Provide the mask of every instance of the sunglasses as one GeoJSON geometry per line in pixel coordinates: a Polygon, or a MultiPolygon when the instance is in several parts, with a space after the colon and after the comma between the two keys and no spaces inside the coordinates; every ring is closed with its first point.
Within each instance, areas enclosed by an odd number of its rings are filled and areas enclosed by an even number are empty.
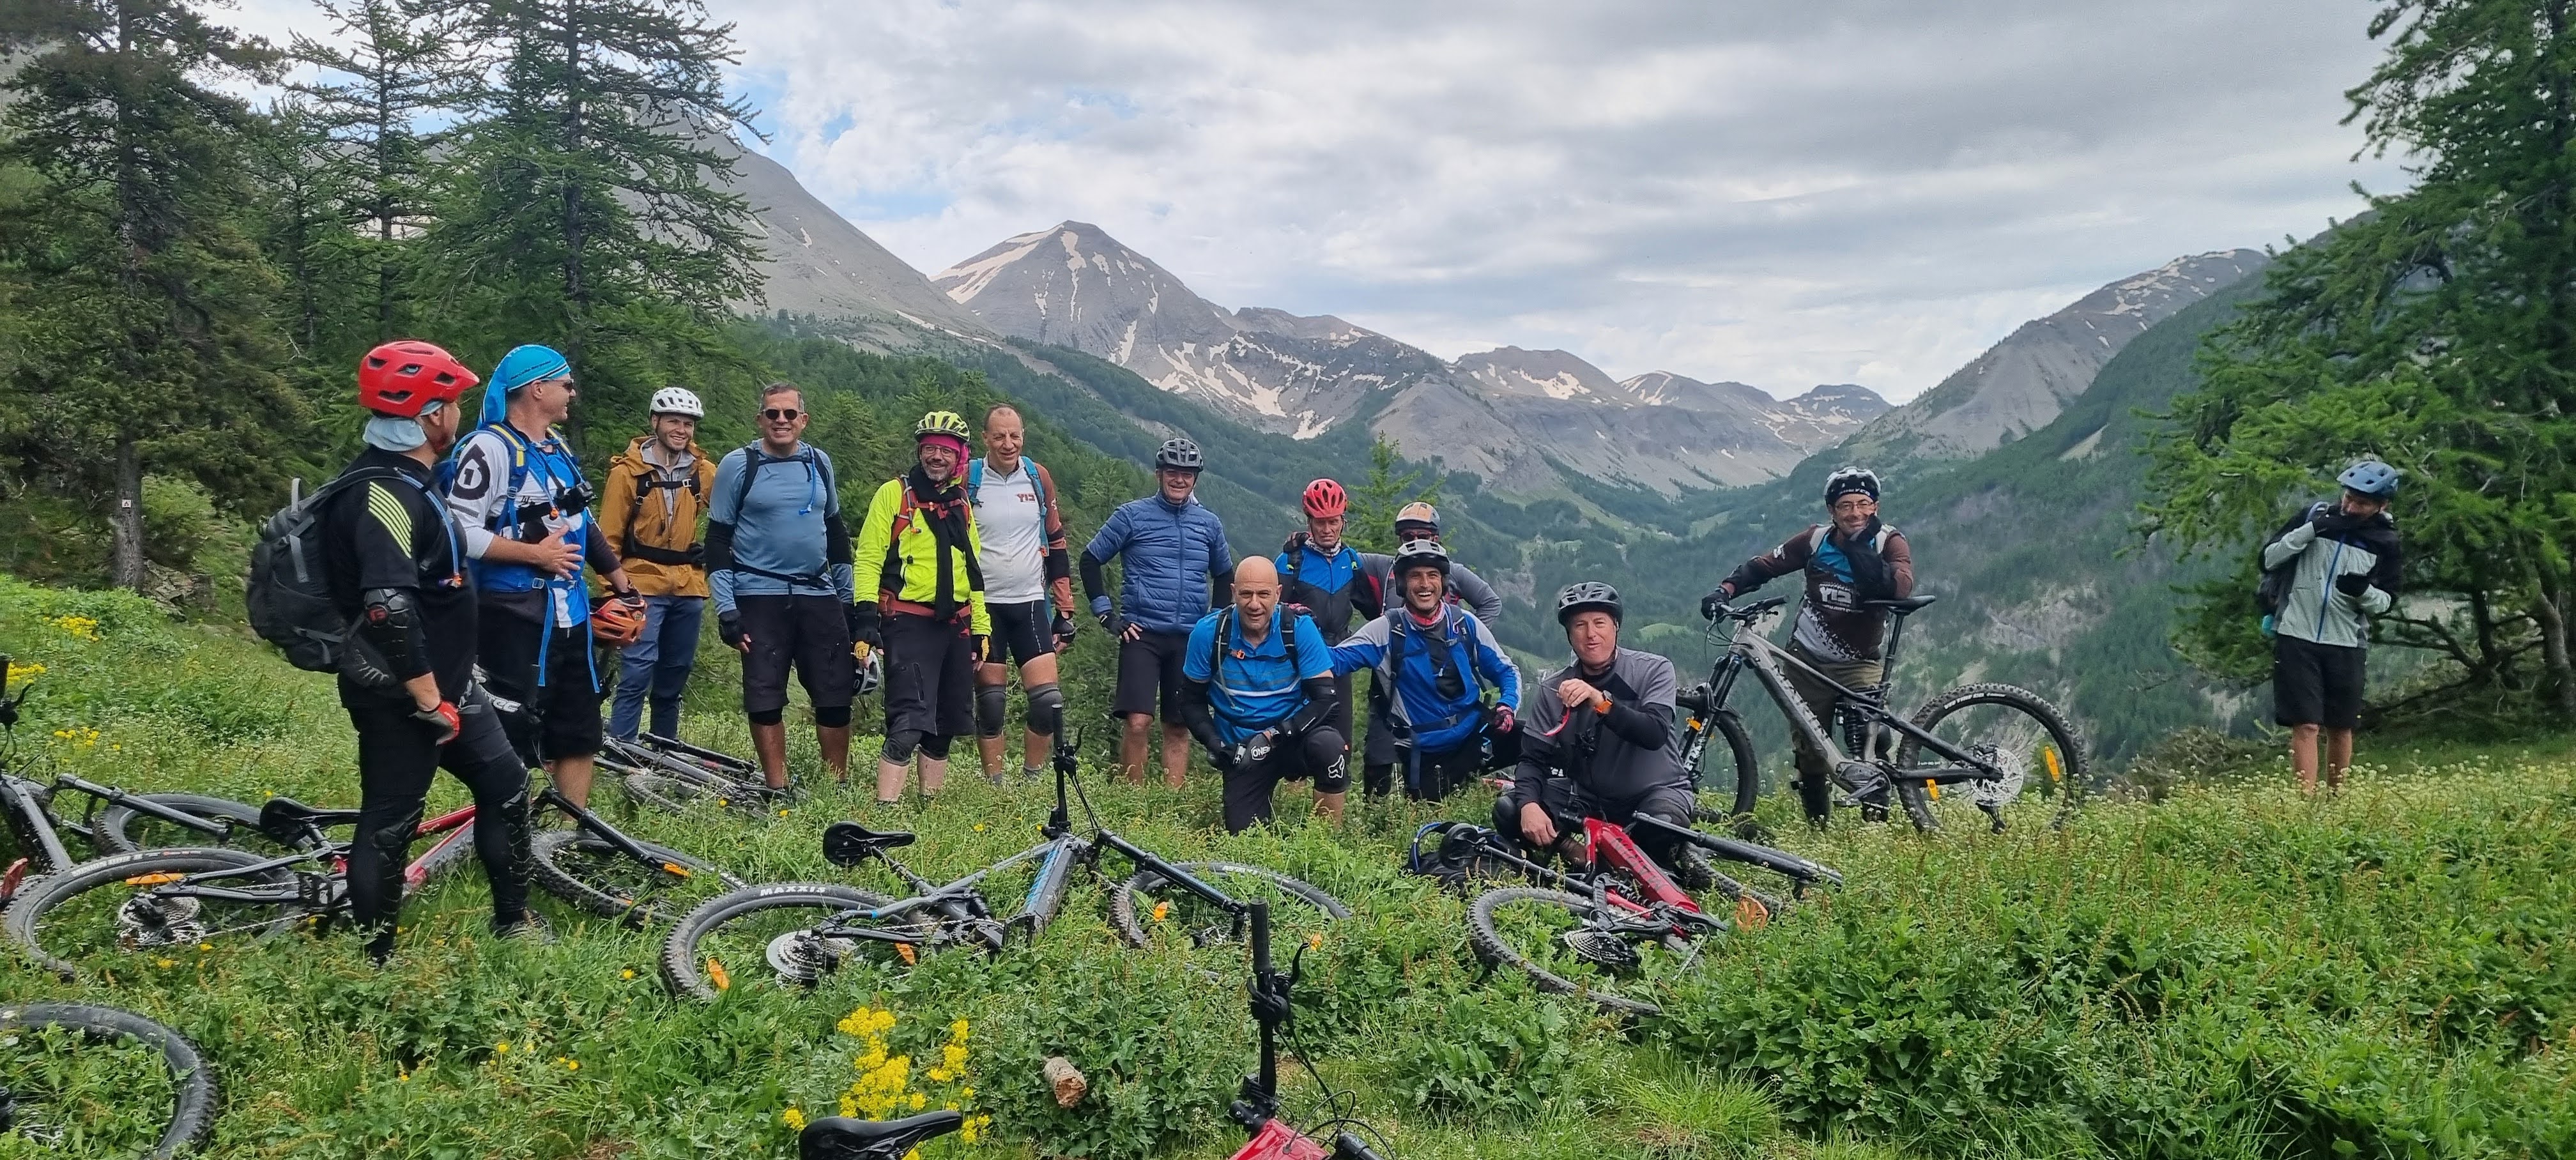
{"type": "Polygon", "coordinates": [[[798,418],[801,413],[798,408],[774,408],[763,410],[762,414],[767,421],[791,422],[798,418]]]}

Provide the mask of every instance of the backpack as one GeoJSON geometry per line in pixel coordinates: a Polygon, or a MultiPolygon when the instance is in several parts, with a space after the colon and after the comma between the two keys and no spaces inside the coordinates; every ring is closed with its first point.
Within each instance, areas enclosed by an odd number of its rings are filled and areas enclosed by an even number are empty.
{"type": "Polygon", "coordinates": [[[703,511],[705,504],[695,464],[684,480],[676,481],[660,478],[658,470],[647,462],[639,474],[634,496],[624,527],[625,531],[618,549],[619,559],[638,559],[666,566],[703,567],[704,543],[693,541],[688,549],[678,550],[636,543],[635,530],[647,498],[653,491],[686,487],[698,507],[703,511]]]}
{"type": "MultiPolygon", "coordinates": [[[[1045,475],[1037,461],[1024,456],[1023,461],[1041,507],[1041,534],[1043,538],[1049,519],[1055,514],[1045,475]]],[[[970,504],[980,508],[980,486],[985,468],[985,457],[977,456],[968,460],[968,474],[965,488],[970,504]]]]}
{"type": "Polygon", "coordinates": [[[2255,549],[2257,566],[2261,574],[2255,592],[2256,607],[2266,618],[2265,631],[2270,632],[2269,620],[2278,613],[2294,582],[2299,557],[2295,554],[2276,568],[2262,568],[2261,556],[2269,545],[2313,516],[2317,504],[2302,509],[2296,518],[2284,525],[2255,549]]]}
{"type": "MultiPolygon", "coordinates": [[[[769,463],[802,463],[818,475],[825,493],[837,500],[837,484],[830,464],[819,456],[814,448],[807,446],[795,456],[780,458],[768,456],[757,442],[744,445],[745,464],[734,496],[738,521],[758,471],[769,463]]],[[[793,584],[830,588],[829,579],[822,573],[791,575],[750,567],[737,560],[731,566],[733,570],[793,584]]]]}
{"type": "Polygon", "coordinates": [[[345,488],[379,480],[398,479],[418,487],[410,478],[395,471],[373,468],[347,473],[274,513],[262,525],[250,558],[245,597],[247,617],[254,632],[281,650],[290,664],[309,672],[340,673],[349,659],[352,623],[335,600],[325,568],[324,507],[345,488]]]}
{"type": "MultiPolygon", "coordinates": [[[[1274,630],[1283,633],[1284,652],[1294,680],[1302,681],[1302,666],[1299,661],[1296,627],[1299,620],[1308,616],[1302,607],[1294,605],[1280,605],[1283,616],[1274,616],[1274,630]]],[[[1219,618],[1212,635],[1209,659],[1209,670],[1212,681],[1221,676],[1221,664],[1228,641],[1234,630],[1236,610],[1230,605],[1218,612],[1219,618]]]]}
{"type": "Polygon", "coordinates": [[[1489,854],[1490,844],[1499,842],[1501,836],[1487,828],[1460,821],[1435,821],[1421,826],[1410,844],[1403,867],[1405,873],[1433,878],[1442,889],[1463,895],[1469,892],[1479,879],[1500,875],[1510,867],[1489,854]],[[1425,841],[1436,837],[1427,851],[1425,841]]]}

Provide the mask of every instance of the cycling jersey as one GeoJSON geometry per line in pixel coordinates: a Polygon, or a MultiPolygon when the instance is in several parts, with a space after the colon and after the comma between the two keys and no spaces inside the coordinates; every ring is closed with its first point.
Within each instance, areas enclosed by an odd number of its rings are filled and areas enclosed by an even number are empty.
{"type": "Polygon", "coordinates": [[[1773,550],[1746,562],[1724,581],[1739,597],[1791,572],[1804,572],[1805,594],[1793,632],[1793,641],[1815,655],[1836,662],[1873,660],[1880,655],[1888,614],[1861,606],[1865,600],[1904,599],[1913,593],[1914,573],[1909,548],[1903,535],[1873,518],[1857,537],[1846,538],[1831,525],[1812,525],[1773,550]]]}
{"type": "Polygon", "coordinates": [[[883,614],[903,612],[944,622],[965,618],[973,636],[989,636],[991,629],[980,563],[981,546],[972,509],[958,480],[934,487],[919,466],[883,484],[873,496],[859,532],[854,583],[862,599],[879,603],[883,614]]]}
{"type": "Polygon", "coordinates": [[[1055,610],[1069,615],[1074,609],[1070,583],[1071,563],[1054,481],[1043,465],[1024,456],[1008,474],[997,470],[984,458],[968,460],[967,488],[976,516],[989,602],[1027,604],[1054,598],[1055,610]]]}
{"type": "Polygon", "coordinates": [[[1417,622],[1409,609],[1401,606],[1365,624],[1342,644],[1333,647],[1333,668],[1338,675],[1371,668],[1380,682],[1395,689],[1388,708],[1400,727],[1409,732],[1418,752],[1443,753],[1475,737],[1483,721],[1482,689],[1496,689],[1499,705],[1518,711],[1521,685],[1515,664],[1499,649],[1473,613],[1445,604],[1437,621],[1427,625],[1417,622]]]}
{"type": "Polygon", "coordinates": [[[1274,560],[1282,580],[1281,603],[1305,607],[1329,643],[1337,645],[1349,636],[1354,614],[1372,618],[1382,612],[1381,578],[1368,571],[1362,554],[1345,542],[1328,555],[1303,535],[1298,535],[1274,560]]]}
{"type": "MultiPolygon", "coordinates": [[[[462,704],[471,679],[477,638],[477,601],[464,579],[461,540],[447,507],[430,496],[431,469],[405,454],[368,447],[343,474],[365,472],[386,477],[343,488],[331,498],[323,516],[325,552],[323,562],[334,603],[350,623],[359,620],[365,591],[373,589],[408,591],[418,611],[422,644],[442,698],[462,704]]],[[[369,688],[343,674],[338,683],[344,705],[408,702],[409,694],[400,684],[369,688]]],[[[419,674],[396,672],[401,679],[419,674]]]]}
{"type": "Polygon", "coordinates": [[[575,458],[556,429],[534,440],[505,422],[483,426],[460,442],[454,454],[455,469],[446,500],[458,520],[475,587],[486,602],[534,621],[550,612],[557,628],[585,624],[589,614],[588,592],[577,576],[567,579],[542,575],[531,565],[493,561],[485,558],[494,540],[535,543],[560,530],[586,562],[604,573],[617,565],[614,551],[589,517],[586,484],[575,458]]]}
{"type": "Polygon", "coordinates": [[[793,456],[770,457],[757,442],[728,453],[719,464],[711,496],[708,556],[711,591],[720,615],[734,613],[736,595],[833,596],[850,603],[854,594],[850,553],[830,456],[801,442],[793,456]]]}
{"type": "Polygon", "coordinates": [[[1552,772],[1561,771],[1593,798],[1621,801],[1636,799],[1663,787],[1688,784],[1679,766],[1679,732],[1673,728],[1677,679],[1673,664],[1662,656],[1619,647],[1606,672],[1596,675],[1582,672],[1579,663],[1543,677],[1530,704],[1512,794],[1522,802],[1538,800],[1539,788],[1552,772]],[[1575,710],[1572,721],[1557,690],[1566,680],[1578,678],[1608,694],[1609,712],[1587,706],[1575,710]]]}
{"type": "Polygon", "coordinates": [[[1183,673],[1189,681],[1205,683],[1219,738],[1229,746],[1285,721],[1308,700],[1302,682],[1333,677],[1333,654],[1311,617],[1295,614],[1284,606],[1274,612],[1272,630],[1258,646],[1246,646],[1238,614],[1229,609],[1210,612],[1193,627],[1183,659],[1183,673]],[[1295,620],[1294,664],[1282,622],[1295,620]],[[1215,638],[1222,622],[1227,636],[1221,650],[1215,638]]]}

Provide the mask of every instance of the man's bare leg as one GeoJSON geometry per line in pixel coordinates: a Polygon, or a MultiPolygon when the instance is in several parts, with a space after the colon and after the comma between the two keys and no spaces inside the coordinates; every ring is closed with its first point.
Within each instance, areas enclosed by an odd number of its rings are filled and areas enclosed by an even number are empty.
{"type": "Polygon", "coordinates": [[[1166,722],[1162,728],[1162,758],[1167,788],[1177,790],[1184,787],[1193,741],[1186,726],[1166,722]]]}
{"type": "Polygon", "coordinates": [[[881,805],[892,805],[900,802],[908,779],[907,765],[886,760],[881,757],[877,774],[876,800],[881,805]]]}
{"type": "MultiPolygon", "coordinates": [[[[838,783],[846,785],[848,779],[848,760],[852,731],[850,726],[818,726],[817,737],[823,763],[838,783]]],[[[783,743],[783,728],[780,737],[783,743]]]]}
{"type": "Polygon", "coordinates": [[[1320,791],[1316,793],[1314,809],[1315,814],[1337,825],[1342,821],[1346,792],[1325,793],[1320,791]]]}
{"type": "Polygon", "coordinates": [[[787,784],[785,725],[781,722],[768,724],[754,723],[749,726],[757,760],[767,785],[774,789],[784,789],[787,784]]]}
{"type": "Polygon", "coordinates": [[[2291,762],[2299,780],[2301,792],[2307,794],[2315,793],[2318,773],[2318,744],[2321,726],[2314,724],[2300,724],[2291,726],[2291,762]]]}
{"type": "MultiPolygon", "coordinates": [[[[593,780],[595,765],[595,755],[586,755],[578,757],[565,757],[545,764],[556,789],[577,805],[587,808],[587,799],[593,780]]],[[[2349,734],[2346,733],[2346,753],[2349,751],[2349,734]]]]}
{"type": "Polygon", "coordinates": [[[1129,784],[1140,786],[1144,783],[1144,771],[1148,738],[1153,719],[1151,714],[1129,714],[1124,718],[1120,755],[1121,770],[1129,784]]]}
{"type": "Polygon", "coordinates": [[[2340,789],[2351,764],[2354,745],[2354,731],[2350,729],[2331,729],[2326,731],[2325,775],[2329,788],[2340,789]]]}
{"type": "Polygon", "coordinates": [[[949,761],[943,758],[933,758],[923,755],[919,759],[921,793],[925,799],[935,796],[943,789],[949,761]]]}

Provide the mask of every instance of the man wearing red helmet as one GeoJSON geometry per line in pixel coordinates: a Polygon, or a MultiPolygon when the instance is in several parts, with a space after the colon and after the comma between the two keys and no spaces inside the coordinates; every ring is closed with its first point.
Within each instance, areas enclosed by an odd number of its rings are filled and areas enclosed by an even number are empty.
{"type": "Polygon", "coordinates": [[[368,952],[380,962],[391,953],[411,841],[436,769],[443,766],[470,787],[477,805],[476,845],[491,885],[496,933],[542,930],[542,921],[527,909],[529,842],[527,770],[505,735],[493,706],[472,683],[478,627],[477,598],[467,582],[460,534],[431,488],[433,464],[456,440],[460,412],[455,401],[479,379],[444,351],[425,342],[397,341],[368,352],[359,367],[360,402],[371,414],[363,435],[368,446],[322,496],[326,575],[336,604],[355,626],[354,658],[338,678],[340,698],[357,732],[361,799],[359,824],[348,862],[348,890],[355,923],[373,933],[368,952]]]}
{"type": "MultiPolygon", "coordinates": [[[[1362,554],[1343,540],[1347,511],[1347,492],[1337,481],[1325,477],[1309,483],[1301,499],[1307,529],[1290,539],[1274,561],[1280,580],[1279,603],[1305,609],[1329,646],[1342,644],[1352,631],[1354,613],[1366,620],[1382,614],[1382,594],[1364,566],[1362,554]]],[[[1337,682],[1337,701],[1330,718],[1336,734],[1346,742],[1352,737],[1352,681],[1337,682]]]]}

